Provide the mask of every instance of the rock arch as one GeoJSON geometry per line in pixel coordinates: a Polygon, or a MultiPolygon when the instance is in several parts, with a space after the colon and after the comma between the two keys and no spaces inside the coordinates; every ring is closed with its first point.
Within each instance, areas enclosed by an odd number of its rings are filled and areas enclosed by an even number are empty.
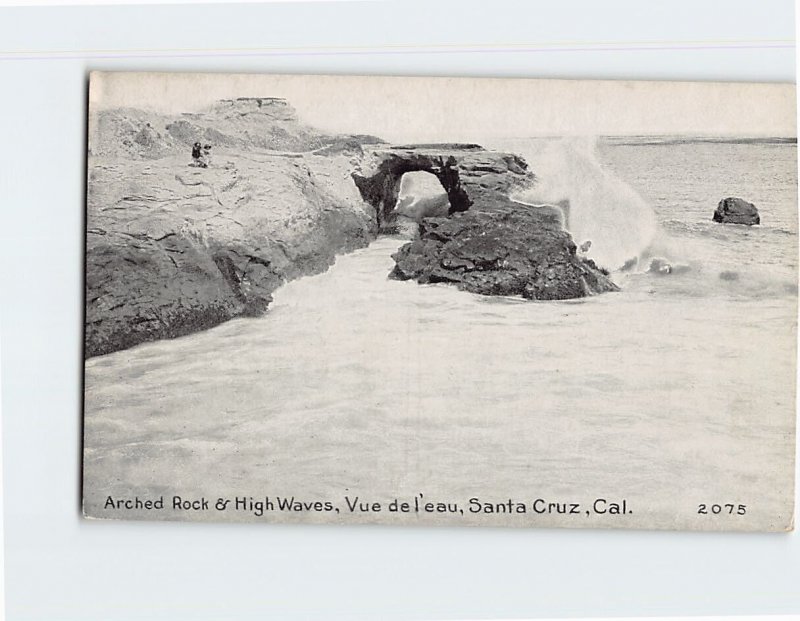
{"type": "Polygon", "coordinates": [[[394,219],[394,213],[400,191],[402,175],[410,172],[423,171],[435,175],[447,194],[450,205],[449,214],[468,210],[473,203],[462,182],[456,158],[450,155],[410,151],[401,152],[384,152],[380,162],[373,173],[369,175],[351,174],[364,200],[376,209],[377,224],[382,228],[391,225],[394,219]]]}

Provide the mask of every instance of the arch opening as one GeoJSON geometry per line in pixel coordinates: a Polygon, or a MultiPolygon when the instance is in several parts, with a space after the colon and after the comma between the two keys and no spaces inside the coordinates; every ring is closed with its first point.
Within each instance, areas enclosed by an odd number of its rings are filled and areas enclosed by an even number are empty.
{"type": "Polygon", "coordinates": [[[400,178],[399,191],[393,211],[397,218],[402,217],[419,222],[422,218],[432,216],[447,216],[451,211],[451,204],[446,190],[437,177],[432,173],[425,171],[411,171],[403,174],[400,178]]]}
{"type": "Polygon", "coordinates": [[[472,201],[462,185],[455,159],[436,155],[412,153],[394,154],[381,162],[374,174],[364,176],[354,172],[352,176],[363,198],[375,207],[377,223],[381,231],[395,231],[398,217],[397,208],[406,213],[403,217],[408,221],[415,222],[422,218],[431,216],[442,207],[443,216],[459,211],[466,211],[472,205],[472,201]],[[416,172],[405,185],[415,189],[407,190],[406,195],[413,194],[415,199],[401,198],[401,188],[404,184],[402,179],[416,172]],[[444,192],[447,202],[439,195],[444,192]],[[417,200],[418,195],[423,201],[417,200]]]}

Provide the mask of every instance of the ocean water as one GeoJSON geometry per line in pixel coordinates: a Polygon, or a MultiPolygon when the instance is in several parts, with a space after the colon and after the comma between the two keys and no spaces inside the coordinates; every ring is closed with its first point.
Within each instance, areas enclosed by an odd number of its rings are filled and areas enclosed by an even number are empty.
{"type": "Polygon", "coordinates": [[[577,242],[591,241],[590,256],[609,269],[622,291],[574,301],[542,302],[476,296],[447,286],[388,280],[392,253],[406,240],[384,236],[365,249],[340,257],[328,272],[286,284],[264,317],[234,320],[206,332],[93,358],[86,363],[84,503],[91,515],[154,518],[296,521],[354,520],[344,498],[383,503],[383,512],[358,512],[358,521],[377,522],[723,529],[784,528],[793,507],[794,401],[797,283],[797,189],[795,144],[618,139],[523,139],[495,144],[526,156],[541,179],[537,187],[518,197],[526,202],[570,201],[565,219],[577,242]],[[265,499],[283,496],[331,502],[334,512],[261,511],[249,505],[224,511],[107,511],[103,505],[108,498],[156,497],[265,499]],[[721,225],[710,221],[718,200],[738,195],[758,205],[762,226],[721,225]],[[455,513],[386,513],[391,500],[412,501],[421,493],[426,501],[452,503],[455,513]],[[492,505],[510,500],[527,505],[526,514],[471,513],[470,497],[492,505]],[[620,503],[626,500],[624,516],[594,512],[596,499],[620,503]],[[557,513],[561,506],[581,505],[578,515],[557,513]],[[532,511],[535,500],[539,509],[554,502],[554,513],[532,511]]]}

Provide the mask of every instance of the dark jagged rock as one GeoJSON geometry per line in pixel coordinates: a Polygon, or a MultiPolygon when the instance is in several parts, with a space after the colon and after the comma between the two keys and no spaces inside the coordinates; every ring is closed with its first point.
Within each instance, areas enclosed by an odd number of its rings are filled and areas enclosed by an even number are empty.
{"type": "Polygon", "coordinates": [[[760,216],[756,206],[740,198],[733,197],[729,197],[720,201],[718,206],[713,215],[713,221],[721,223],[752,225],[756,225],[760,224],[760,216]]]}
{"type": "Polygon", "coordinates": [[[470,292],[488,295],[520,295],[529,299],[547,300],[577,298],[618,289],[605,273],[590,260],[577,255],[575,243],[563,228],[559,210],[549,207],[532,207],[513,201],[509,194],[532,183],[534,176],[523,159],[513,154],[487,151],[476,145],[411,145],[376,151],[366,173],[354,174],[354,178],[365,200],[374,206],[382,228],[389,228],[394,220],[401,178],[404,173],[419,170],[430,172],[438,177],[450,201],[450,216],[421,218],[417,239],[402,247],[394,256],[396,266],[389,276],[401,280],[414,279],[421,283],[450,283],[470,292]]]}
{"type": "Polygon", "coordinates": [[[593,262],[576,256],[576,247],[568,233],[557,229],[557,216],[545,217],[535,208],[519,205],[515,207],[484,211],[459,213],[447,218],[427,218],[420,223],[419,238],[401,248],[394,256],[396,265],[390,276],[399,280],[415,279],[421,283],[451,283],[466,291],[485,295],[522,296],[528,299],[551,300],[576,298],[618,289],[593,262]]]}

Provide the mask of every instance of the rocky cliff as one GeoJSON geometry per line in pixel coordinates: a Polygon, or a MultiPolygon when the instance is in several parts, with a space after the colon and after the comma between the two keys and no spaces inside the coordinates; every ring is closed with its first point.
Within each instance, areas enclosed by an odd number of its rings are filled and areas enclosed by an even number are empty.
{"type": "Polygon", "coordinates": [[[288,105],[271,101],[266,105],[246,100],[222,103],[176,133],[174,121],[138,111],[109,110],[91,120],[87,207],[86,272],[86,356],[104,354],[150,340],[174,337],[205,329],[234,317],[261,314],[272,299],[270,294],[287,279],[326,270],[337,254],[367,245],[377,230],[375,211],[362,200],[350,176],[362,156],[359,139],[314,133],[296,122],[288,105]],[[210,168],[191,167],[190,144],[210,138],[215,152],[210,168]],[[276,151],[262,145],[304,147],[306,152],[276,151]],[[126,131],[109,131],[109,120],[126,131]],[[275,135],[282,136],[279,145],[271,141],[275,135]],[[124,136],[134,136],[127,146],[124,136]],[[323,144],[324,153],[313,152],[323,144]]]}
{"type": "Polygon", "coordinates": [[[272,292],[287,280],[328,269],[337,254],[365,246],[382,230],[392,229],[403,173],[421,170],[436,175],[447,195],[448,217],[427,217],[419,210],[419,235],[397,253],[393,278],[452,283],[470,292],[550,299],[577,297],[616,289],[606,275],[580,256],[554,209],[528,206],[513,201],[509,196],[535,179],[523,159],[513,154],[487,151],[476,145],[409,145],[391,148],[370,136],[334,136],[303,126],[285,100],[250,98],[220,102],[204,112],[172,118],[136,110],[101,111],[90,118],[86,256],[86,356],[101,355],[148,341],[193,333],[235,317],[261,315],[270,304],[272,292]],[[214,155],[209,168],[191,167],[190,145],[196,141],[212,143],[214,155]]]}

